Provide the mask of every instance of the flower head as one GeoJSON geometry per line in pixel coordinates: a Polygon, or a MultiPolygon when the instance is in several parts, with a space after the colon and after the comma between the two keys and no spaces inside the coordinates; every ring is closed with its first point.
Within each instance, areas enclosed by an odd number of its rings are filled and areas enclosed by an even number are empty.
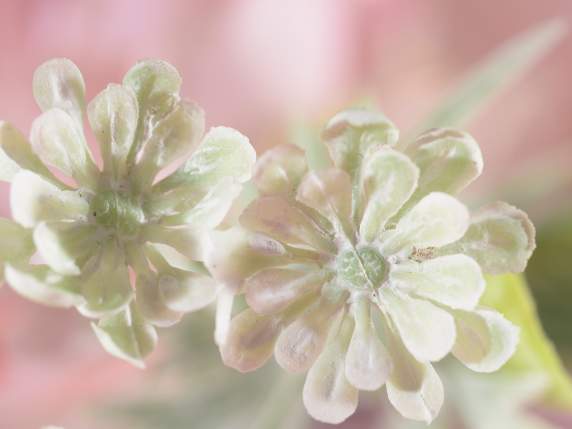
{"type": "Polygon", "coordinates": [[[168,326],[178,321],[183,313],[204,307],[216,298],[216,285],[202,264],[207,233],[222,222],[244,182],[250,179],[255,153],[246,137],[231,128],[214,127],[203,136],[205,127],[203,110],[180,97],[181,78],[175,68],[163,61],[153,60],[139,62],[125,76],[122,84],[111,84],[86,106],[84,98],[85,85],[79,69],[67,59],[54,59],[40,66],[34,76],[33,89],[36,100],[43,112],[33,123],[30,144],[9,124],[1,123],[0,155],[1,179],[11,181],[11,209],[19,228],[29,229],[43,265],[10,264],[6,265],[6,279],[13,288],[24,295],[51,305],[75,306],[82,314],[100,321],[92,327],[108,352],[138,364],[153,348],[157,338],[153,326],[168,326]],[[98,167],[88,147],[83,130],[83,117],[85,112],[99,146],[102,166],[98,167]],[[172,167],[176,161],[189,155],[188,160],[177,168],[172,167]],[[134,286],[129,278],[132,271],[135,277],[134,286]],[[164,175],[163,170],[170,167],[172,172],[164,175]]]}
{"type": "Polygon", "coordinates": [[[534,246],[534,228],[524,213],[504,203],[493,204],[471,217],[466,207],[453,196],[480,175],[483,164],[479,146],[468,134],[448,129],[431,130],[409,144],[398,143],[398,133],[393,124],[380,114],[353,109],[339,114],[329,121],[323,135],[334,167],[317,171],[308,170],[303,150],[291,145],[275,147],[260,158],[253,177],[260,194],[239,217],[242,228],[224,234],[225,252],[212,254],[207,263],[217,279],[236,291],[244,292],[249,308],[235,316],[220,351],[226,364],[244,372],[261,367],[273,354],[280,365],[290,372],[308,371],[303,396],[307,410],[316,419],[331,423],[341,422],[356,410],[359,390],[376,390],[385,384],[390,402],[405,417],[430,422],[437,414],[443,401],[443,386],[431,363],[440,360],[451,352],[470,369],[482,372],[496,371],[513,354],[518,340],[518,329],[497,312],[477,306],[485,285],[483,274],[523,270],[534,246]]]}

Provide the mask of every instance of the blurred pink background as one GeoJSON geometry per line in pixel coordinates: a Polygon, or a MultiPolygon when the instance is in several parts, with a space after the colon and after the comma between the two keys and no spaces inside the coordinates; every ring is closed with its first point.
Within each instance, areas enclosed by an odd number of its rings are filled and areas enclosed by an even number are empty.
{"type": "MultiPolygon", "coordinates": [[[[300,118],[321,121],[361,97],[373,98],[403,131],[415,125],[484,55],[506,39],[550,17],[562,17],[572,23],[572,3],[568,0],[510,0],[504,1],[408,0],[252,0],[246,1],[224,0],[97,0],[1,0],[0,5],[0,118],[12,122],[26,133],[38,111],[31,94],[31,77],[38,64],[52,57],[65,56],[73,60],[84,73],[89,99],[111,82],[118,82],[134,61],[151,56],[171,61],[184,77],[184,94],[205,107],[208,123],[233,126],[249,136],[259,152],[286,139],[289,124],[300,118]]],[[[135,389],[146,374],[104,354],[91,333],[87,321],[68,311],[49,309],[25,301],[6,288],[0,289],[0,428],[37,428],[44,424],[57,424],[70,428],[86,428],[84,412],[94,400],[135,389]]],[[[569,81],[572,74],[572,40],[569,35],[555,50],[472,122],[469,129],[483,146],[487,170],[479,186],[483,187],[522,170],[530,160],[557,153],[572,160],[572,92],[569,81]]],[[[0,189],[1,215],[8,216],[6,185],[0,189]]]]}

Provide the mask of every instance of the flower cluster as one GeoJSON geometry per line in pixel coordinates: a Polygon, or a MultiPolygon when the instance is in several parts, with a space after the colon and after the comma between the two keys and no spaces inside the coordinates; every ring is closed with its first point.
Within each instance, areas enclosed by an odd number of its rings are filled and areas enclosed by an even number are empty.
{"type": "Polygon", "coordinates": [[[67,59],[55,59],[42,64],[34,74],[33,89],[35,98],[43,113],[33,122],[30,143],[8,123],[0,123],[0,179],[11,182],[11,210],[17,225],[3,220],[0,225],[3,236],[0,257],[5,263],[5,280],[19,293],[33,300],[50,305],[77,308],[82,315],[99,320],[93,326],[96,335],[110,353],[139,365],[156,343],[155,326],[168,326],[178,321],[183,313],[201,308],[216,300],[217,286],[202,263],[209,231],[221,224],[244,183],[250,179],[256,153],[245,136],[230,128],[214,127],[203,136],[205,127],[203,110],[180,97],[181,77],[171,65],[157,60],[142,61],[129,70],[121,84],[111,84],[86,106],[84,81],[78,68],[67,59]],[[96,165],[83,130],[85,112],[98,144],[101,166],[96,165]],[[34,252],[38,254],[39,264],[27,263],[34,252]],[[177,168],[173,164],[187,155],[189,159],[177,168]],[[171,174],[163,173],[172,165],[171,174]]]}
{"type": "Polygon", "coordinates": [[[236,292],[244,293],[249,308],[235,316],[220,350],[225,364],[245,372],[260,368],[273,354],[279,365],[290,372],[308,372],[303,391],[304,406],[315,419],[336,424],[350,416],[357,407],[359,390],[376,390],[385,385],[390,402],[404,417],[429,422],[436,416],[443,402],[443,386],[432,364],[450,353],[475,372],[494,372],[515,352],[519,330],[497,312],[477,306],[485,286],[484,273],[522,272],[534,248],[534,229],[524,212],[503,203],[492,204],[471,216],[466,207],[453,196],[480,175],[483,165],[480,148],[468,134],[450,129],[431,130],[410,143],[399,142],[396,127],[381,114],[360,110],[349,110],[332,117],[322,136],[330,154],[333,167],[310,172],[303,150],[291,145],[278,146],[260,157],[253,176],[260,195],[240,214],[240,227],[218,234],[226,244],[208,257],[206,263],[217,280],[236,292]]]}

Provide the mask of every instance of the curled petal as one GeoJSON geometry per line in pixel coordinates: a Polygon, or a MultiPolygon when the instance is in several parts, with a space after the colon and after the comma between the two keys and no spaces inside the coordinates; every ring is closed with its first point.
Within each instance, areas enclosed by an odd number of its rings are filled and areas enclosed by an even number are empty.
{"type": "Polygon", "coordinates": [[[105,170],[112,171],[117,177],[126,173],[125,161],[134,139],[137,126],[138,114],[138,108],[137,101],[133,92],[126,88],[116,84],[111,84],[88,104],[88,116],[91,127],[100,145],[105,170]]]}
{"type": "Polygon", "coordinates": [[[188,186],[190,190],[197,189],[206,190],[225,178],[231,178],[234,182],[243,183],[250,180],[256,158],[256,154],[247,137],[232,128],[222,127],[214,127],[206,134],[198,148],[187,162],[172,174],[156,185],[157,192],[166,192],[182,186],[188,186]]]}
{"type": "Polygon", "coordinates": [[[155,273],[149,272],[144,274],[138,274],[136,281],[136,297],[135,301],[137,308],[144,319],[148,322],[156,326],[163,327],[171,326],[179,321],[182,316],[181,312],[175,311],[168,307],[162,299],[158,277],[155,273]]]}
{"type": "Polygon", "coordinates": [[[0,260],[4,262],[26,262],[32,256],[35,251],[34,244],[32,238],[32,231],[31,231],[8,219],[0,218],[0,260]]]}
{"type": "Polygon", "coordinates": [[[382,147],[365,160],[360,180],[360,203],[363,210],[363,216],[361,216],[360,235],[364,240],[370,242],[377,238],[387,222],[403,205],[411,196],[416,187],[419,174],[418,167],[406,156],[398,151],[382,147]]]}
{"type": "Polygon", "coordinates": [[[370,309],[371,304],[368,300],[360,299],[352,304],[352,309],[355,325],[347,353],[345,363],[345,374],[348,381],[355,387],[360,390],[368,390],[373,391],[379,389],[387,380],[392,370],[392,362],[388,352],[382,343],[374,326],[371,318],[370,309]]]}
{"type": "Polygon", "coordinates": [[[332,322],[343,306],[341,300],[331,300],[326,297],[322,297],[312,305],[299,317],[282,331],[275,346],[275,356],[276,360],[281,367],[291,372],[303,372],[309,369],[322,351],[330,330],[332,322]]]}
{"type": "Polygon", "coordinates": [[[152,352],[157,343],[157,334],[153,326],[145,322],[133,305],[115,314],[103,318],[96,324],[92,322],[92,327],[97,337],[104,348],[107,352],[114,356],[124,360],[138,367],[143,368],[144,364],[143,359],[152,352]]]}
{"type": "Polygon", "coordinates": [[[397,141],[399,133],[393,124],[382,113],[361,109],[351,109],[340,112],[329,121],[323,133],[323,139],[336,166],[346,171],[352,175],[360,166],[362,160],[367,158],[370,151],[384,145],[394,145],[397,141]]]}
{"type": "Polygon", "coordinates": [[[481,151],[477,142],[467,133],[451,129],[433,129],[419,136],[417,140],[407,147],[406,151],[420,169],[419,186],[412,199],[408,204],[411,205],[428,193],[437,191],[452,194],[458,193],[472,182],[481,174],[483,167],[483,160],[481,151]]]}
{"type": "Polygon", "coordinates": [[[302,178],[307,172],[308,168],[304,151],[295,145],[287,144],[283,144],[266,151],[258,160],[256,164],[253,179],[256,186],[262,195],[277,194],[293,194],[297,188],[302,178]]]}
{"type": "Polygon", "coordinates": [[[96,185],[97,168],[92,160],[84,138],[71,116],[64,111],[56,108],[46,111],[33,122],[31,132],[31,143],[38,156],[47,164],[57,168],[65,174],[73,178],[81,185],[94,189],[96,185]]]}
{"type": "Polygon", "coordinates": [[[348,382],[345,369],[347,364],[344,358],[352,332],[353,324],[350,317],[345,317],[339,330],[335,335],[331,335],[324,350],[308,372],[303,391],[303,402],[308,412],[314,419],[331,424],[341,423],[354,413],[358,404],[358,389],[348,382]]]}
{"type": "Polygon", "coordinates": [[[456,241],[464,235],[469,225],[469,213],[465,206],[453,197],[447,194],[434,192],[426,196],[399,220],[394,230],[387,231],[382,238],[382,247],[384,254],[389,255],[414,248],[440,247],[456,241]]]}
{"type": "Polygon", "coordinates": [[[297,192],[296,199],[303,204],[314,209],[331,222],[334,226],[337,232],[352,237],[353,233],[352,228],[351,216],[352,206],[352,189],[351,178],[345,171],[334,168],[315,172],[311,172],[306,175],[300,184],[297,192]]]}
{"type": "Polygon", "coordinates": [[[11,181],[18,172],[23,169],[31,171],[51,179],[55,180],[52,175],[42,162],[33,152],[31,146],[25,137],[12,125],[4,121],[0,121],[0,180],[5,181],[11,181]]]}
{"type": "Polygon", "coordinates": [[[134,91],[138,98],[139,103],[146,108],[150,108],[147,104],[151,101],[162,96],[178,94],[182,83],[182,79],[175,67],[165,61],[152,59],[148,60],[140,61],[129,70],[124,77],[123,84],[134,91]]]}
{"type": "Polygon", "coordinates": [[[44,265],[13,265],[7,264],[5,268],[5,277],[7,282],[15,292],[32,301],[46,305],[58,307],[70,307],[80,305],[84,302],[83,298],[80,294],[78,284],[75,278],[60,275],[54,272],[44,265]]]}
{"type": "Polygon", "coordinates": [[[455,342],[455,325],[453,317],[446,311],[427,301],[413,298],[397,290],[393,291],[382,288],[380,292],[380,299],[384,306],[384,310],[389,314],[409,352],[418,360],[423,362],[440,360],[450,352],[455,342]]]}
{"type": "Polygon", "coordinates": [[[79,275],[83,267],[91,256],[94,254],[96,247],[96,227],[91,225],[70,221],[54,222],[42,222],[35,228],[33,236],[36,247],[40,255],[50,268],[59,273],[65,275],[79,275]]]}
{"type": "Polygon", "coordinates": [[[430,259],[419,263],[413,262],[394,265],[390,273],[390,281],[395,284],[401,289],[422,297],[430,299],[453,308],[471,309],[476,306],[485,288],[485,280],[478,264],[471,258],[465,255],[457,254],[430,259]]]}
{"type": "Polygon", "coordinates": [[[221,354],[224,364],[241,372],[248,372],[253,371],[263,366],[272,355],[274,344],[278,335],[281,325],[281,319],[277,316],[269,316],[259,315],[250,309],[246,309],[232,319],[230,327],[225,340],[221,347],[221,354]]]}
{"type": "Polygon", "coordinates": [[[335,251],[335,246],[331,237],[320,228],[317,223],[300,208],[293,204],[292,201],[283,196],[277,196],[259,197],[247,207],[240,217],[240,224],[248,230],[267,235],[279,241],[296,246],[305,245],[323,252],[331,253],[335,251]]]}
{"type": "Polygon", "coordinates": [[[458,334],[453,353],[461,362],[474,371],[487,373],[496,371],[507,362],[516,350],[519,338],[519,329],[497,312],[489,310],[478,310],[474,312],[456,311],[455,318],[458,334]]]}
{"type": "Polygon", "coordinates": [[[26,227],[32,227],[44,221],[75,220],[86,219],[89,209],[89,204],[80,191],[63,190],[31,171],[21,170],[13,179],[10,195],[10,203],[13,216],[16,221],[26,227]]]}
{"type": "Polygon", "coordinates": [[[54,108],[60,109],[68,113],[75,120],[76,124],[81,126],[82,120],[82,116],[85,106],[85,86],[83,78],[79,69],[73,62],[65,58],[56,58],[47,61],[37,68],[34,74],[33,81],[33,93],[37,103],[42,111],[47,111],[54,108]]]}
{"type": "Polygon", "coordinates": [[[205,249],[208,245],[208,239],[206,231],[199,230],[190,226],[175,226],[171,227],[154,224],[149,224],[144,227],[143,236],[144,240],[151,243],[158,243],[166,245],[173,248],[183,256],[192,260],[196,260],[200,261],[204,259],[204,253],[205,249]]]}
{"type": "Polygon", "coordinates": [[[167,307],[176,312],[183,312],[183,313],[195,311],[205,307],[215,301],[217,294],[217,285],[214,279],[202,274],[171,268],[167,271],[163,271],[158,274],[158,286],[161,299],[167,307]]]}
{"type": "Polygon", "coordinates": [[[441,253],[464,253],[474,258],[482,268],[485,273],[498,274],[509,272],[523,272],[526,265],[536,246],[535,241],[535,230],[533,224],[525,213],[518,209],[505,203],[498,202],[482,209],[472,217],[470,226],[464,236],[457,242],[443,249],[441,253]]]}
{"type": "Polygon", "coordinates": [[[319,270],[307,270],[284,268],[269,268],[259,271],[249,278],[247,280],[245,284],[245,293],[246,299],[250,307],[259,314],[268,314],[277,313],[285,309],[291,304],[307,294],[314,292],[326,282],[328,278],[327,273],[319,270]]]}

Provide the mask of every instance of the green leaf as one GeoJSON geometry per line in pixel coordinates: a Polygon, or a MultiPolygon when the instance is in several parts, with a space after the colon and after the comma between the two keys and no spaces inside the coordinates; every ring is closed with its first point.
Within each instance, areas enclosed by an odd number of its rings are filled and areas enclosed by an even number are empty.
{"type": "Polygon", "coordinates": [[[471,73],[464,80],[444,101],[439,108],[435,110],[423,121],[418,129],[418,133],[430,128],[446,126],[460,126],[464,124],[501,90],[521,76],[526,71],[534,65],[565,35],[566,25],[560,20],[556,19],[545,22],[534,28],[516,36],[500,46],[471,73]]]}
{"type": "Polygon", "coordinates": [[[545,395],[546,404],[558,408],[572,410],[572,381],[565,369],[552,343],[545,333],[540,323],[534,302],[523,275],[507,274],[499,276],[488,276],[487,281],[487,289],[481,302],[485,306],[493,307],[501,312],[511,321],[521,328],[521,339],[516,353],[504,368],[505,371],[527,375],[532,374],[543,375],[546,379],[547,385],[545,395]]]}

